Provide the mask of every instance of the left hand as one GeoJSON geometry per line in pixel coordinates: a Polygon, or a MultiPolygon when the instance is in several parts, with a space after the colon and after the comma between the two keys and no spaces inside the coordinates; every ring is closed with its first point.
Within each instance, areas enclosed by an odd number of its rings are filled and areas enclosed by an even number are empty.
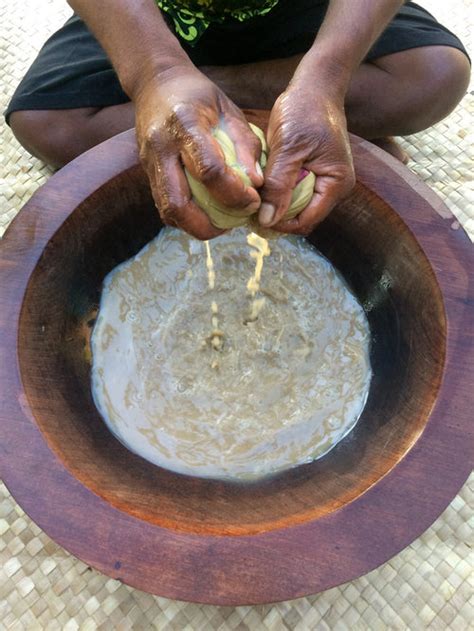
{"type": "Polygon", "coordinates": [[[281,232],[307,234],[326,217],[335,205],[351,191],[355,183],[355,178],[342,97],[332,95],[327,91],[304,86],[301,82],[293,82],[277,100],[271,112],[268,130],[269,157],[265,172],[265,182],[261,191],[262,205],[259,212],[259,220],[262,225],[281,232]],[[315,173],[316,179],[314,195],[306,208],[295,219],[281,220],[289,207],[292,191],[295,186],[301,166],[315,173]]]}

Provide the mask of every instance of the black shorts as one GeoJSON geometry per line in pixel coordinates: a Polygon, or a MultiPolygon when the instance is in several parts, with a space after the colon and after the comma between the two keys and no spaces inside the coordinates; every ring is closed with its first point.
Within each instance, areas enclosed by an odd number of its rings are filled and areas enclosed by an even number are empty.
{"type": "MultiPolygon", "coordinates": [[[[104,107],[123,103],[130,100],[121,88],[119,81],[104,51],[79,17],[73,16],[45,44],[15,92],[5,114],[6,120],[13,111],[28,110],[68,109],[86,107],[104,107]]],[[[324,17],[329,0],[282,0],[267,14],[240,22],[231,18],[220,24],[210,25],[196,45],[192,47],[181,41],[183,47],[195,65],[231,65],[292,56],[306,52],[311,46],[324,17]]],[[[462,42],[425,10],[409,1],[404,5],[369,51],[366,59],[371,60],[390,54],[417,47],[437,45],[453,47],[467,54],[462,42]]],[[[171,19],[163,12],[169,26],[173,30],[171,19]]]]}

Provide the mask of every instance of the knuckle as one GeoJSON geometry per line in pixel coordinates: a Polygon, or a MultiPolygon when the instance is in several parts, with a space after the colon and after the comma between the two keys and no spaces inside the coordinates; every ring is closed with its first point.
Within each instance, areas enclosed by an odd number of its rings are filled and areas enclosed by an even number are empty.
{"type": "Polygon", "coordinates": [[[161,128],[157,125],[151,125],[144,132],[141,144],[141,151],[145,152],[148,150],[153,149],[160,143],[161,139],[161,128]]]}
{"type": "Polygon", "coordinates": [[[215,182],[219,179],[224,176],[225,171],[224,166],[213,160],[202,160],[198,166],[197,173],[198,171],[198,176],[201,182],[207,185],[211,184],[215,182]]]}
{"type": "Polygon", "coordinates": [[[178,123],[188,124],[190,120],[194,120],[195,116],[195,108],[194,103],[187,101],[183,101],[174,104],[171,109],[170,114],[170,118],[178,123]]]}
{"type": "Polygon", "coordinates": [[[193,127],[195,116],[191,104],[185,103],[180,103],[173,106],[167,116],[163,119],[155,121],[150,124],[140,133],[141,139],[140,145],[143,152],[155,150],[159,147],[177,142],[185,143],[190,142],[192,135],[191,130],[193,127]]]}
{"type": "Polygon", "coordinates": [[[174,138],[185,144],[192,142],[192,129],[196,126],[195,113],[191,105],[187,103],[180,103],[173,106],[165,121],[164,126],[168,133],[174,138]]]}
{"type": "Polygon", "coordinates": [[[166,121],[166,125],[177,128],[182,128],[187,120],[189,120],[190,109],[187,103],[177,103],[172,106],[167,116],[166,121]]]}

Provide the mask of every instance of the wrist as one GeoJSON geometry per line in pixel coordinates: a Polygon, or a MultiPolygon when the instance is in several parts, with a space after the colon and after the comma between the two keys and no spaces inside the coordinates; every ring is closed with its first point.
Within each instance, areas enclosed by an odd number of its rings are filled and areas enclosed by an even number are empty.
{"type": "Polygon", "coordinates": [[[303,58],[298,67],[291,82],[306,86],[314,92],[323,93],[330,97],[343,103],[349,86],[354,69],[351,66],[346,60],[337,58],[325,51],[321,51],[313,48],[303,58]]]}
{"type": "Polygon", "coordinates": [[[190,59],[184,54],[168,55],[159,55],[154,58],[151,56],[147,58],[146,62],[138,64],[131,64],[130,69],[122,73],[120,77],[121,84],[124,90],[131,100],[135,101],[147,86],[152,82],[156,85],[166,81],[169,77],[174,75],[178,72],[188,72],[197,70],[190,59]]]}

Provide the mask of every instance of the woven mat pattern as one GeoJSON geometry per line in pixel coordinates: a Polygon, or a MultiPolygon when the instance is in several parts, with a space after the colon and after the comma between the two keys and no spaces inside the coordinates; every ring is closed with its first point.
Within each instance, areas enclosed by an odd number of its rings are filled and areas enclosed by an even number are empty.
{"type": "MultiPolygon", "coordinates": [[[[266,630],[325,631],[404,629],[465,630],[474,629],[473,576],[473,533],[474,479],[473,475],[436,523],[410,546],[381,567],[350,583],[315,596],[269,606],[231,608],[188,604],[148,595],[97,573],[59,547],[30,520],[0,482],[0,630],[57,630],[72,631],[148,629],[169,630],[266,630]]],[[[448,119],[430,129],[402,141],[411,158],[410,167],[442,197],[456,217],[451,224],[454,229],[463,226],[474,241],[474,191],[473,184],[474,130],[473,126],[474,94],[472,90],[448,119]]],[[[0,105],[3,110],[16,85],[46,37],[71,14],[64,0],[27,0],[17,3],[0,0],[0,105]]],[[[48,168],[27,154],[18,144],[7,127],[0,127],[1,160],[0,183],[0,237],[23,204],[51,173],[48,168]]],[[[473,52],[473,27],[467,17],[474,9],[474,0],[459,0],[455,3],[438,0],[421,0],[422,4],[459,35],[473,52]]]]}

